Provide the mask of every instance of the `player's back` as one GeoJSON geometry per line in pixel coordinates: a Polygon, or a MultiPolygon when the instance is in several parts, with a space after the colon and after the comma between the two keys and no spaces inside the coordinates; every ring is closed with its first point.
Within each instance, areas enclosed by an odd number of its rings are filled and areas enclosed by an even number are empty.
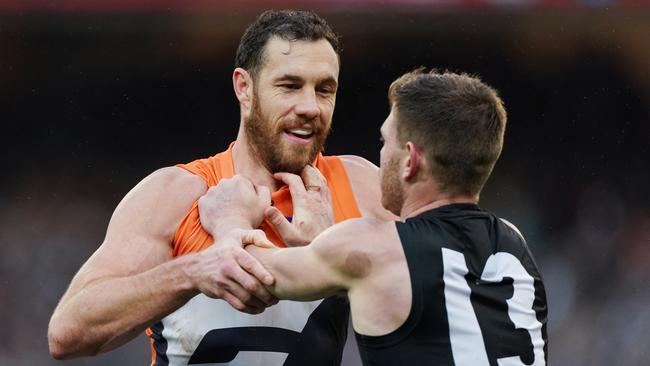
{"type": "Polygon", "coordinates": [[[396,330],[386,335],[375,337],[356,334],[364,365],[442,365],[473,366],[505,364],[512,365],[545,365],[547,348],[546,325],[547,310],[545,293],[540,274],[522,236],[513,226],[472,204],[453,204],[431,210],[396,224],[397,229],[408,264],[412,291],[412,306],[407,320],[396,330]]]}

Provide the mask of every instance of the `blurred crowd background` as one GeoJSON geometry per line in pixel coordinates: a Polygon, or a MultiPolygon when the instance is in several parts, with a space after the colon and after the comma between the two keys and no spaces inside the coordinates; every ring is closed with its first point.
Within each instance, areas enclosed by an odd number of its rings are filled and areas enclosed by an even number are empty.
{"type": "MultiPolygon", "coordinates": [[[[265,8],[311,8],[327,19],[341,36],[343,46],[340,86],[332,133],[326,145],[326,154],[359,154],[378,164],[380,143],[378,129],[389,111],[385,93],[391,80],[419,65],[477,74],[500,91],[510,115],[503,154],[483,194],[481,205],[516,224],[523,231],[544,275],[549,301],[549,364],[557,366],[650,366],[650,51],[650,5],[647,1],[569,0],[458,0],[426,1],[404,0],[271,1],[143,0],[101,2],[1,0],[0,5],[0,281],[0,365],[59,365],[48,356],[46,333],[49,316],[75,272],[101,242],[113,209],[133,185],[157,168],[213,155],[235,138],[240,113],[230,85],[235,49],[247,24],[265,8]]],[[[69,365],[144,365],[150,361],[145,336],[128,345],[100,357],[70,361],[69,365]]],[[[353,349],[346,353],[344,365],[359,365],[353,349]]]]}

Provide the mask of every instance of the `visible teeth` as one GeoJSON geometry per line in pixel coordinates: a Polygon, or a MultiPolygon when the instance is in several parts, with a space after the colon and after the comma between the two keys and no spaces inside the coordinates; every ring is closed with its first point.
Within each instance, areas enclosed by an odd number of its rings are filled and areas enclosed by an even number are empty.
{"type": "Polygon", "coordinates": [[[296,135],[303,136],[308,136],[312,134],[312,130],[308,129],[298,128],[292,128],[294,129],[289,129],[288,132],[289,132],[296,135]]]}

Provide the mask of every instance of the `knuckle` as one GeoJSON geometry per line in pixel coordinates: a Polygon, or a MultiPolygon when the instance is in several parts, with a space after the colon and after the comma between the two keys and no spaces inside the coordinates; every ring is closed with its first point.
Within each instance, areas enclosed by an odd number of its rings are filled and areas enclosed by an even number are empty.
{"type": "Polygon", "coordinates": [[[264,232],[258,229],[257,229],[253,231],[252,230],[251,235],[253,239],[261,240],[265,239],[265,235],[264,232]]]}
{"type": "Polygon", "coordinates": [[[233,270],[233,266],[229,263],[224,263],[219,267],[218,272],[218,273],[224,277],[228,277],[232,274],[233,270]]]}

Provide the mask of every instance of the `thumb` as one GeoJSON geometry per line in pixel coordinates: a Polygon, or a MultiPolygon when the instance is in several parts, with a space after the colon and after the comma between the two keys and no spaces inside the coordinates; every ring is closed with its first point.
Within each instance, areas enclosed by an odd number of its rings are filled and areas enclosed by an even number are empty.
{"type": "Polygon", "coordinates": [[[275,248],[275,245],[266,237],[265,233],[261,230],[257,229],[258,230],[246,230],[241,233],[241,241],[244,246],[251,244],[259,247],[268,248],[275,248]]]}
{"type": "Polygon", "coordinates": [[[289,221],[285,217],[280,210],[273,206],[270,206],[265,209],[264,213],[267,220],[269,220],[278,231],[283,240],[287,241],[287,240],[291,241],[292,236],[293,232],[293,228],[289,221]]]}

